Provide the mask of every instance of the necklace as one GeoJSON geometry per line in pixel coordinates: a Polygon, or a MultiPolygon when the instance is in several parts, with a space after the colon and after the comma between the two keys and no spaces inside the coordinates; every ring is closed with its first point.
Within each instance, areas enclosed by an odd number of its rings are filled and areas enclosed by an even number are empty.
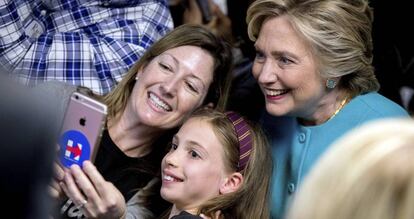
{"type": "Polygon", "coordinates": [[[342,110],[342,109],[344,106],[348,101],[348,96],[346,96],[341,102],[339,107],[337,109],[326,121],[328,121],[332,119],[332,118],[336,116],[339,111],[342,110]]]}

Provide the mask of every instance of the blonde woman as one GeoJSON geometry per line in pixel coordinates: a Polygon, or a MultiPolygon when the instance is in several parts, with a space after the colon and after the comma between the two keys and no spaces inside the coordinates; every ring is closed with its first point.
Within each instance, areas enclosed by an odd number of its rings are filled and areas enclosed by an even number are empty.
{"type": "Polygon", "coordinates": [[[326,153],[316,165],[305,180],[303,186],[298,191],[288,215],[287,219],[374,219],[410,219],[414,218],[414,164],[413,160],[414,150],[414,120],[388,119],[370,123],[352,131],[336,142],[326,153]]]}
{"type": "Polygon", "coordinates": [[[248,9],[247,16],[249,37],[255,42],[256,55],[253,65],[252,72],[263,92],[267,114],[262,117],[263,124],[272,139],[272,151],[275,162],[272,189],[272,217],[278,219],[283,217],[286,205],[313,165],[333,141],[349,130],[371,120],[389,117],[408,116],[407,112],[397,104],[377,93],[379,87],[372,64],[372,44],[371,31],[373,15],[367,0],[256,0],[248,9]]]}

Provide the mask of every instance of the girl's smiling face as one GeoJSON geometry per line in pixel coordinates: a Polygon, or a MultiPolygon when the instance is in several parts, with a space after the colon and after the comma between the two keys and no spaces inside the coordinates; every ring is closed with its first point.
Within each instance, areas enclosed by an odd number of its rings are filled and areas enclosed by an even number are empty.
{"type": "Polygon", "coordinates": [[[175,204],[175,207],[181,210],[187,210],[196,208],[206,201],[220,194],[220,186],[224,184],[228,175],[225,170],[223,145],[219,140],[214,132],[210,123],[204,119],[196,117],[197,118],[191,118],[185,122],[173,139],[171,148],[169,152],[162,161],[162,181],[161,196],[166,200],[175,204]]]}

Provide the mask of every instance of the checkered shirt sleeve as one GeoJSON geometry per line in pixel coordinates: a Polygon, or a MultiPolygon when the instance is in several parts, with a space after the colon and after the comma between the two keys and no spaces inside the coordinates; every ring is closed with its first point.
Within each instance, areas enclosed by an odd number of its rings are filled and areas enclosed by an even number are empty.
{"type": "Polygon", "coordinates": [[[127,71],[143,54],[147,48],[173,28],[172,20],[166,0],[23,0],[0,0],[0,65],[10,72],[25,84],[33,85],[50,80],[64,81],[71,84],[88,87],[98,94],[106,94],[120,81],[127,71]]]}

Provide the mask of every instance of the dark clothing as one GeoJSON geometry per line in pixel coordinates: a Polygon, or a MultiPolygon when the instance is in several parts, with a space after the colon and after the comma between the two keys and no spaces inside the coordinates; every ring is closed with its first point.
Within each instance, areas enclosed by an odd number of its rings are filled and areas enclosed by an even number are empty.
{"type": "Polygon", "coordinates": [[[135,193],[135,189],[144,187],[154,176],[150,174],[137,174],[137,169],[144,163],[151,163],[151,154],[143,157],[138,158],[134,158],[126,156],[115,144],[110,137],[108,132],[106,129],[103,134],[101,142],[101,146],[98,151],[97,158],[96,156],[95,164],[99,172],[104,176],[105,180],[112,182],[120,191],[123,195],[127,202],[135,193]]]}
{"type": "Polygon", "coordinates": [[[264,101],[263,94],[258,84],[251,71],[253,63],[248,58],[244,58],[234,66],[233,73],[233,78],[230,92],[228,101],[227,110],[236,111],[252,121],[258,121],[260,117],[262,108],[264,107],[264,101]]]}
{"type": "Polygon", "coordinates": [[[408,87],[414,90],[414,42],[413,44],[414,33],[407,28],[411,26],[412,18],[411,12],[412,8],[408,6],[409,1],[398,1],[398,3],[390,4],[386,1],[378,0],[371,0],[370,5],[374,8],[373,35],[374,51],[373,63],[376,75],[381,86],[379,93],[399,104],[404,106],[410,113],[414,112],[414,105],[409,105],[410,98],[414,100],[413,96],[402,98],[401,87],[408,87]]]}
{"type": "Polygon", "coordinates": [[[183,211],[178,215],[174,216],[170,219],[203,219],[199,216],[195,215],[193,215],[185,211],[183,211]]]}

